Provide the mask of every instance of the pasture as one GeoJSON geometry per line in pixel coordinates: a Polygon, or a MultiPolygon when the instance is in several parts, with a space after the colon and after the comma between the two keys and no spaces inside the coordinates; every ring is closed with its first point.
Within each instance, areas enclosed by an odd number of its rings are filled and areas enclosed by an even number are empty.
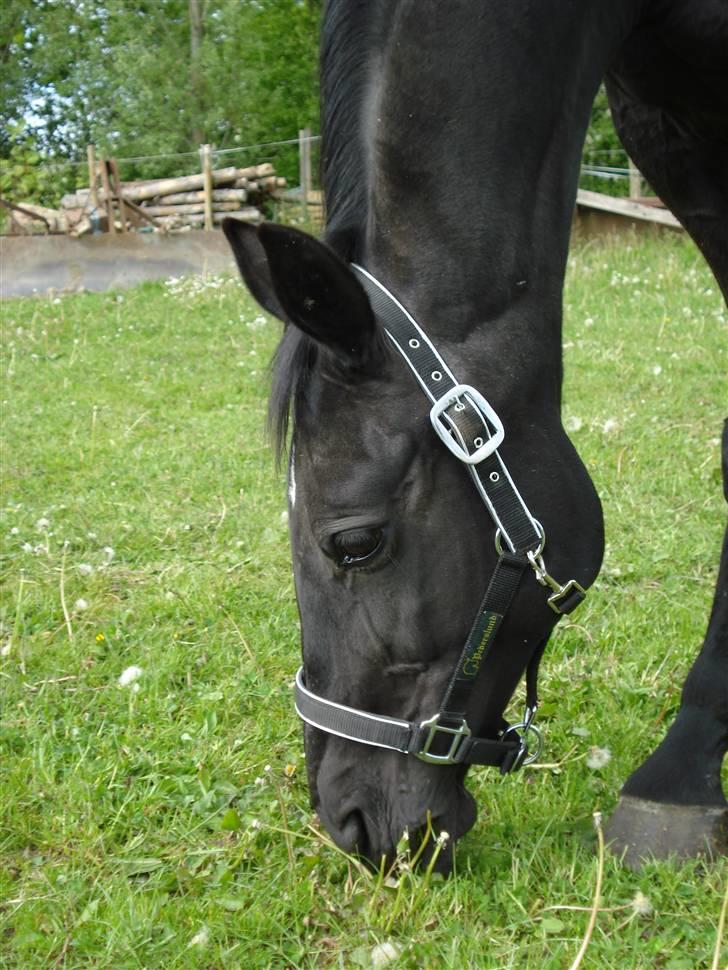
{"type": "MultiPolygon", "coordinates": [[[[480,810],[477,826],[458,846],[455,876],[446,882],[403,866],[389,874],[370,874],[333,848],[309,812],[299,723],[292,708],[291,684],[299,656],[297,617],[288,559],[284,475],[275,470],[265,435],[268,362],[280,329],[259,312],[236,279],[215,277],[145,285],[127,292],[14,301],[3,307],[2,639],[0,643],[0,967],[349,967],[385,965],[401,967],[559,970],[570,965],[583,938],[595,885],[597,852],[592,813],[613,809],[621,783],[654,746],[677,708],[680,686],[705,633],[724,523],[719,441],[726,400],[726,311],[716,285],[691,242],[674,237],[574,245],[565,294],[565,423],[599,489],[605,509],[608,546],[602,574],[583,607],[558,625],[542,666],[541,710],[547,746],[541,763],[503,779],[485,769],[469,774],[480,810]]],[[[582,966],[598,970],[723,968],[728,955],[717,940],[728,866],[650,864],[636,875],[607,855],[598,921],[582,966]]]]}

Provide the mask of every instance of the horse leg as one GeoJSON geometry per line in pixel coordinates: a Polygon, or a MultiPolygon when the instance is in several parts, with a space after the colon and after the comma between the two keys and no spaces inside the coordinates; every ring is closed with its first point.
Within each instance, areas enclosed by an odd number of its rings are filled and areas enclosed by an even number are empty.
{"type": "MultiPolygon", "coordinates": [[[[728,853],[728,804],[723,793],[720,777],[723,758],[728,746],[728,527],[724,540],[713,606],[703,646],[686,679],[677,716],[660,745],[629,778],[623,788],[619,803],[607,826],[606,834],[613,851],[623,855],[628,865],[637,866],[646,857],[662,858],[672,855],[684,858],[700,855],[714,856],[728,853]]],[[[723,433],[723,470],[724,490],[728,502],[728,420],[723,433]]]]}
{"type": "MultiPolygon", "coordinates": [[[[721,767],[728,745],[728,530],[723,546],[714,601],[704,644],[684,684],[679,712],[663,741],[626,782],[618,805],[606,829],[613,851],[624,854],[626,863],[635,867],[645,858],[712,856],[728,853],[728,805],[721,786],[721,767]]],[[[660,105],[647,89],[651,79],[645,76],[645,62],[639,47],[627,53],[609,77],[607,85],[615,123],[626,148],[647,179],[687,229],[710,264],[724,295],[728,298],[728,141],[726,134],[725,94],[718,94],[714,105],[704,97],[692,114],[682,114],[676,102],[660,105]]],[[[728,501],[728,422],[723,433],[723,470],[724,490],[728,501]]],[[[690,90],[687,81],[680,90],[690,90]]]]}

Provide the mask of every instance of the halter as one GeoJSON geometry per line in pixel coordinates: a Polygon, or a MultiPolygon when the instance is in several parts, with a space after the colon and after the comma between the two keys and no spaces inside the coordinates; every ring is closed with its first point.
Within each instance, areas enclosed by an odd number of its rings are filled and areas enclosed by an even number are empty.
{"type": "Polygon", "coordinates": [[[526,671],[527,694],[525,715],[521,722],[510,726],[503,720],[497,739],[473,737],[466,720],[466,710],[478,675],[525,572],[531,567],[538,582],[550,590],[547,603],[557,615],[570,613],[584,600],[585,590],[575,579],[562,584],[548,574],[543,557],[546,538],[541,524],[531,514],[497,450],[506,436],[502,422],[482,394],[470,385],[459,383],[424,331],[393,294],[361,266],[351,264],[370,300],[376,318],[431,402],[430,418],[435,432],[451,453],[464,464],[495,524],[498,559],[477,614],[437,713],[419,723],[369,713],[322,698],[306,687],[301,666],[295,680],[295,710],[306,723],[330,734],[369,745],[394,750],[436,765],[473,764],[498,766],[504,774],[537,759],[542,746],[541,734],[533,723],[538,704],[536,686],[538,666],[545,642],[537,649],[526,671]],[[534,735],[535,749],[529,753],[528,734],[534,735]]]}

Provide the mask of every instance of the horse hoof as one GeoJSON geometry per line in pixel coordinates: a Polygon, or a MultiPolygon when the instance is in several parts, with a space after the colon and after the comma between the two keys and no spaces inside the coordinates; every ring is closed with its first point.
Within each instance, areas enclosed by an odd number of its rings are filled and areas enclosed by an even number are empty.
{"type": "Polygon", "coordinates": [[[728,807],[672,804],[650,801],[622,794],[616,809],[605,827],[605,837],[612,852],[620,856],[629,868],[638,869],[645,862],[655,859],[674,858],[680,860],[699,857],[711,859],[728,854],[728,807]]]}

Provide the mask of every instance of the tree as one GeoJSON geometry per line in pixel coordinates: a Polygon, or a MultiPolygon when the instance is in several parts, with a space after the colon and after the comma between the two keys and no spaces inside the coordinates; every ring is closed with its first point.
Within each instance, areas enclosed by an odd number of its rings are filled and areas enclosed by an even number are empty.
{"type": "MultiPolygon", "coordinates": [[[[304,125],[317,127],[317,45],[319,0],[302,3],[291,0],[6,0],[0,11],[2,77],[0,93],[3,126],[26,119],[36,132],[40,149],[52,157],[84,158],[86,143],[95,142],[101,152],[129,157],[194,152],[204,140],[223,147],[290,138],[304,125]]],[[[153,170],[141,164],[124,169],[125,177],[179,170],[179,159],[165,167],[158,159],[153,170]]],[[[8,156],[12,139],[0,140],[0,155],[8,156]]]]}
{"type": "MultiPolygon", "coordinates": [[[[122,177],[128,179],[178,174],[196,168],[199,144],[209,142],[222,149],[294,139],[302,126],[318,131],[318,35],[321,0],[4,0],[0,5],[0,167],[12,152],[31,150],[43,160],[80,160],[78,165],[57,169],[56,186],[71,189],[75,178],[86,183],[85,146],[94,141],[99,153],[124,157],[173,156],[188,152],[190,157],[154,158],[122,165],[122,177]]],[[[619,149],[603,91],[596,100],[587,140],[587,157],[619,149]]],[[[248,164],[270,158],[282,174],[295,181],[298,174],[297,147],[276,146],[224,156],[228,163],[248,164]]],[[[619,190],[621,183],[597,180],[589,186],[600,191],[619,190]]]]}

